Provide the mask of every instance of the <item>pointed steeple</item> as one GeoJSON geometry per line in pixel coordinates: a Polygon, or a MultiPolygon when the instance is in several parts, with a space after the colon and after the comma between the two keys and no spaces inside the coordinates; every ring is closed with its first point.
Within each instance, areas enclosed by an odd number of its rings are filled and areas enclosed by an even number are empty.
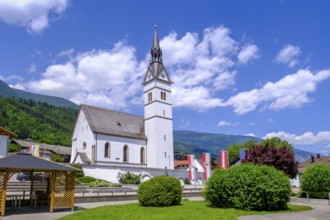
{"type": "Polygon", "coordinates": [[[149,82],[153,80],[159,80],[171,84],[172,82],[163,64],[162,59],[162,51],[160,47],[159,42],[157,31],[157,27],[155,23],[154,28],[154,33],[152,45],[150,52],[151,57],[144,80],[143,84],[145,85],[149,82]]]}
{"type": "Polygon", "coordinates": [[[154,28],[154,35],[151,51],[150,50],[151,58],[151,63],[154,62],[162,62],[162,52],[160,48],[159,43],[157,31],[157,27],[155,23],[154,28]]]}

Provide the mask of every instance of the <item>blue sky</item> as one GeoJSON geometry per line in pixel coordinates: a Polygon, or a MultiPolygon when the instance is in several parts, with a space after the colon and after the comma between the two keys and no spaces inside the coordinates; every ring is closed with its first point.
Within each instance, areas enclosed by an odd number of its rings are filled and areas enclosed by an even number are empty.
{"type": "Polygon", "coordinates": [[[0,0],[0,79],[17,88],[36,93],[63,97],[75,102],[88,104],[143,115],[142,82],[149,59],[149,52],[152,42],[154,21],[156,23],[164,62],[173,82],[174,129],[238,135],[252,135],[262,138],[276,136],[287,140],[297,148],[325,154],[330,154],[330,107],[328,98],[330,93],[330,43],[330,26],[329,1],[261,1],[171,1],[89,1],[67,0],[24,0],[18,1],[0,0]]]}

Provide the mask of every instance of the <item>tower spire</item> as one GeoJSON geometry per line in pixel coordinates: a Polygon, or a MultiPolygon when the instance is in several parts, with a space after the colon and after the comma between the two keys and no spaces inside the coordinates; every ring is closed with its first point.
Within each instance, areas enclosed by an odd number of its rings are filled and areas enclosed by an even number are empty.
{"type": "Polygon", "coordinates": [[[154,27],[154,35],[151,51],[150,50],[151,58],[151,62],[162,62],[162,52],[160,48],[159,43],[157,31],[157,26],[155,22],[154,27]]]}

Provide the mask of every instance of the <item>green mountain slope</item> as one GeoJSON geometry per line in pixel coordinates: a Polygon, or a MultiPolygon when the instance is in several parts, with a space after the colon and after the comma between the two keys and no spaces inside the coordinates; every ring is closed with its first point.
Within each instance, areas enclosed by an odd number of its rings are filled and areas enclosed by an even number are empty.
{"type": "Polygon", "coordinates": [[[12,97],[21,98],[27,100],[33,100],[37,102],[45,102],[51,105],[62,107],[69,107],[78,109],[79,106],[70,101],[63,98],[56,97],[52,96],[40,95],[31,93],[21,90],[11,88],[4,82],[0,80],[0,96],[7,97],[12,97]]]}
{"type": "Polygon", "coordinates": [[[77,117],[78,110],[74,108],[57,107],[57,106],[50,105],[44,102],[38,102],[31,100],[18,99],[13,97],[0,97],[0,126],[7,128],[16,133],[19,139],[32,139],[37,142],[58,145],[71,146],[71,135],[76,117],[77,117]]]}

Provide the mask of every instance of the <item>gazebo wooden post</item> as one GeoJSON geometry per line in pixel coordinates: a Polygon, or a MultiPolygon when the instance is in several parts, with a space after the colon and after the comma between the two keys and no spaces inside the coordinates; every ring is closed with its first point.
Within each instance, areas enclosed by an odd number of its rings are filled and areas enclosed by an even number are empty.
{"type": "Polygon", "coordinates": [[[33,171],[31,171],[30,174],[31,186],[30,184],[30,204],[32,200],[31,199],[33,197],[31,197],[33,194],[34,184],[33,171]]]}
{"type": "Polygon", "coordinates": [[[70,182],[74,185],[70,187],[72,188],[70,189],[72,189],[71,192],[71,210],[74,211],[74,200],[75,184],[75,173],[73,172],[68,172],[69,176],[69,178],[72,178],[70,182]]]}
{"type": "Polygon", "coordinates": [[[54,207],[55,203],[55,190],[56,178],[56,174],[57,172],[55,171],[50,172],[52,173],[51,176],[51,193],[50,208],[50,212],[53,212],[54,207]]]}
{"type": "Polygon", "coordinates": [[[4,178],[2,186],[3,187],[2,192],[1,211],[1,215],[3,216],[5,215],[6,199],[7,184],[9,177],[9,172],[6,168],[4,175],[4,178]]]}

